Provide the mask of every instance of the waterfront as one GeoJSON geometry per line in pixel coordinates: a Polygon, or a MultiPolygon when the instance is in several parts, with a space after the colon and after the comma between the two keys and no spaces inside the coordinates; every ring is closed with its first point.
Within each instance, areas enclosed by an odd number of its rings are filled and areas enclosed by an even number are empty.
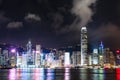
{"type": "Polygon", "coordinates": [[[116,69],[71,69],[67,68],[63,69],[53,69],[47,68],[49,69],[37,68],[26,68],[22,69],[16,68],[18,69],[0,69],[0,80],[120,80],[120,68],[116,69]]]}

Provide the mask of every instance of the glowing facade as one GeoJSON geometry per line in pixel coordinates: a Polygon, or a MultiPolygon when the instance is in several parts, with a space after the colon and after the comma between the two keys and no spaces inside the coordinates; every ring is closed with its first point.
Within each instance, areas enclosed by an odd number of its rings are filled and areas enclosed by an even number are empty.
{"type": "Polygon", "coordinates": [[[93,49],[93,55],[92,56],[93,64],[98,64],[98,49],[93,49]]]}
{"type": "Polygon", "coordinates": [[[103,55],[104,51],[104,46],[102,42],[101,42],[99,46],[99,63],[102,67],[104,63],[104,53],[103,55]]]}
{"type": "Polygon", "coordinates": [[[65,52],[64,59],[64,65],[65,67],[69,67],[70,65],[70,53],[69,52],[65,52]]]}
{"type": "Polygon", "coordinates": [[[41,49],[41,45],[36,45],[36,52],[35,59],[35,63],[36,67],[39,67],[40,65],[40,57],[41,49]]]}
{"type": "Polygon", "coordinates": [[[87,39],[87,28],[86,27],[82,27],[81,30],[81,66],[84,66],[88,64],[88,60],[87,47],[88,49],[87,42],[88,44],[87,39]]]}
{"type": "Polygon", "coordinates": [[[73,66],[75,67],[76,66],[80,66],[80,51],[75,51],[73,52],[71,57],[72,61],[71,61],[73,66]]]}
{"type": "MultiPolygon", "coordinates": [[[[9,54],[10,56],[9,55],[10,59],[10,63],[11,67],[15,67],[17,62],[16,55],[17,57],[16,53],[16,49],[14,48],[12,49],[11,49],[9,54]]],[[[6,52],[9,53],[7,51],[3,52],[6,53],[6,52]]]]}
{"type": "Polygon", "coordinates": [[[34,58],[32,52],[32,46],[31,41],[28,41],[27,46],[27,65],[33,65],[34,63],[34,58]]]}

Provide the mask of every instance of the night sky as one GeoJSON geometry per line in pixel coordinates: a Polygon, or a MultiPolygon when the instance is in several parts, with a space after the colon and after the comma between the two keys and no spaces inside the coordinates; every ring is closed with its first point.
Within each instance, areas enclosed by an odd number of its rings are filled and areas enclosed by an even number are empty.
{"type": "Polygon", "coordinates": [[[120,47],[120,0],[0,0],[0,42],[9,43],[20,45],[26,45],[28,40],[30,39],[31,40],[33,44],[40,44],[45,47],[59,48],[60,47],[73,45],[80,44],[80,28],[83,26],[87,26],[88,30],[88,35],[89,45],[92,47],[96,47],[100,41],[103,41],[105,47],[116,48],[120,47]]]}

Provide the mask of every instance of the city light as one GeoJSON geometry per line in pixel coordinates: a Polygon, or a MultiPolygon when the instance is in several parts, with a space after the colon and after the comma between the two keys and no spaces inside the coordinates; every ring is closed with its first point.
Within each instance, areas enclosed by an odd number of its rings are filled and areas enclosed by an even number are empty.
{"type": "Polygon", "coordinates": [[[15,53],[16,51],[16,49],[14,48],[10,50],[12,51],[10,52],[15,53]]]}
{"type": "Polygon", "coordinates": [[[120,54],[120,50],[119,49],[115,51],[117,52],[115,53],[120,54]]]}

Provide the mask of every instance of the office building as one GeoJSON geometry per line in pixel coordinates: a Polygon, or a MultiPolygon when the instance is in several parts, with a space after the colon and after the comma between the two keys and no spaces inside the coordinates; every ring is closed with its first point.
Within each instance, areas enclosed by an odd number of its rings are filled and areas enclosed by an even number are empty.
{"type": "Polygon", "coordinates": [[[92,63],[93,65],[97,65],[98,63],[98,49],[93,49],[92,59],[92,63]]]}
{"type": "Polygon", "coordinates": [[[81,30],[81,66],[85,66],[88,65],[89,61],[88,60],[88,50],[87,47],[88,49],[87,42],[88,44],[87,37],[87,28],[86,27],[82,27],[81,30]]]}
{"type": "Polygon", "coordinates": [[[36,50],[35,59],[35,63],[36,67],[40,67],[41,60],[40,59],[41,47],[41,45],[36,45],[36,50]]]}
{"type": "Polygon", "coordinates": [[[81,61],[80,52],[81,51],[73,51],[71,58],[71,62],[73,67],[78,66],[80,66],[81,61]]]}
{"type": "Polygon", "coordinates": [[[105,57],[104,52],[104,46],[102,42],[101,42],[99,46],[98,53],[99,53],[98,56],[99,61],[99,65],[102,66],[104,65],[104,55],[105,57]]]}

